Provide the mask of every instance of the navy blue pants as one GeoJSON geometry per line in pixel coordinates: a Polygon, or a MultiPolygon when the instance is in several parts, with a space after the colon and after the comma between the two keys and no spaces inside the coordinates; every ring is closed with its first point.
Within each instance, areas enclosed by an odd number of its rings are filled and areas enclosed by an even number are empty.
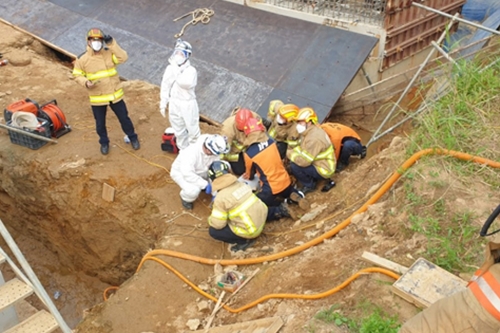
{"type": "Polygon", "coordinates": [[[209,229],[209,235],[213,238],[220,241],[231,244],[243,244],[247,242],[247,239],[239,236],[234,233],[227,224],[224,228],[220,229],[216,229],[210,226],[209,229]]]}
{"type": "MultiPolygon", "coordinates": [[[[128,115],[128,111],[125,103],[122,99],[119,102],[115,103],[110,102],[109,105],[117,117],[121,125],[123,132],[128,136],[131,141],[137,140],[137,135],[135,132],[133,124],[131,120],[128,115]]],[[[99,136],[99,144],[105,144],[109,143],[109,140],[106,127],[106,123],[107,105],[97,106],[91,105],[96,124],[96,131],[99,136]]]]}
{"type": "Polygon", "coordinates": [[[280,198],[285,199],[290,197],[290,196],[293,192],[298,193],[298,191],[291,185],[286,188],[286,189],[279,193],[273,195],[271,190],[269,187],[265,187],[255,195],[269,207],[279,206],[281,204],[282,200],[280,200],[280,198]]]}
{"type": "Polygon", "coordinates": [[[301,167],[291,161],[291,171],[294,176],[303,186],[311,188],[316,188],[316,181],[324,179],[317,171],[313,164],[306,167],[301,167]]]}
{"type": "Polygon", "coordinates": [[[346,139],[342,144],[342,146],[340,152],[339,159],[340,163],[346,166],[349,164],[349,160],[350,156],[355,155],[359,155],[363,152],[363,148],[362,144],[358,141],[354,139],[346,139]]]}

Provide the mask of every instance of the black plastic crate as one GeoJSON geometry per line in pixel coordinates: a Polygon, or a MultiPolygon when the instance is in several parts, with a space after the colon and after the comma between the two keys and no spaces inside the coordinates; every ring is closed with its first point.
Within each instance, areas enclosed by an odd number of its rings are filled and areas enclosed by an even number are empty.
{"type": "MultiPolygon", "coordinates": [[[[27,135],[10,130],[8,130],[9,135],[11,143],[17,144],[34,150],[38,149],[48,143],[47,141],[37,139],[27,135]]],[[[38,130],[34,130],[12,126],[12,121],[7,122],[7,126],[25,131],[31,133],[39,135],[43,137],[49,138],[51,137],[50,124],[47,120],[41,118],[37,118],[41,125],[38,130]]]]}

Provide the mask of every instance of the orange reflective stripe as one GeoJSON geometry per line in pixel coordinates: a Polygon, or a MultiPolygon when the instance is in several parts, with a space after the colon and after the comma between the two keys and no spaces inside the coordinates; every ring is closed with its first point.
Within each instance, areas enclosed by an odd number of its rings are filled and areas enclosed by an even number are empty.
{"type": "Polygon", "coordinates": [[[475,275],[474,278],[475,278],[469,285],[470,289],[476,298],[483,307],[486,310],[495,318],[500,321],[500,284],[490,272],[487,272],[479,276],[475,275]]]}

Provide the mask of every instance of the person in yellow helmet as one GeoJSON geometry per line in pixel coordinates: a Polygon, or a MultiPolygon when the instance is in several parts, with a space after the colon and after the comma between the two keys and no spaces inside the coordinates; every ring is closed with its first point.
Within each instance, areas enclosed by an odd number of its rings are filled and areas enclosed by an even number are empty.
{"type": "Polygon", "coordinates": [[[314,110],[308,106],[300,110],[296,118],[296,128],[300,136],[300,144],[294,148],[287,151],[287,156],[291,163],[291,172],[302,185],[299,189],[305,194],[315,190],[319,180],[327,180],[331,182],[330,178],[335,171],[335,167],[336,163],[333,146],[325,131],[318,125],[318,119],[314,110]]]}
{"type": "Polygon", "coordinates": [[[127,107],[123,99],[124,95],[123,87],[120,78],[116,69],[117,65],[125,62],[128,58],[127,53],[118,44],[115,39],[108,35],[105,35],[100,29],[92,28],[87,32],[87,47],[86,52],[77,58],[74,65],[73,74],[76,82],[86,88],[88,93],[92,109],[96,124],[96,131],[99,137],[99,142],[101,146],[100,150],[103,155],[109,154],[109,140],[106,125],[106,117],[107,107],[109,106],[118,118],[123,131],[128,137],[134,150],[140,149],[140,144],[132,122],[129,117],[127,107]]]}
{"type": "Polygon", "coordinates": [[[268,119],[272,119],[271,124],[268,130],[268,135],[275,140],[281,159],[286,158],[286,152],[289,147],[294,148],[298,143],[299,134],[296,129],[295,119],[300,109],[295,104],[285,104],[278,100],[270,101],[270,105],[268,115],[268,119]]]}

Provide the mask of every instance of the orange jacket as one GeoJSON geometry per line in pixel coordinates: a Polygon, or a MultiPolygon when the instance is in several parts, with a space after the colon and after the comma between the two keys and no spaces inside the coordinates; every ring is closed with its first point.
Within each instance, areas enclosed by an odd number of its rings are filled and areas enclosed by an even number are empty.
{"type": "Polygon", "coordinates": [[[325,123],[320,125],[322,129],[326,132],[331,141],[334,146],[336,159],[337,160],[339,159],[340,151],[342,147],[342,144],[344,140],[349,138],[353,138],[361,142],[360,136],[351,128],[347,126],[337,123],[325,123]]]}
{"type": "Polygon", "coordinates": [[[268,137],[268,140],[263,142],[257,142],[250,145],[246,150],[244,156],[246,168],[245,176],[249,178],[253,175],[251,170],[255,170],[259,176],[262,189],[270,189],[273,194],[277,194],[285,190],[289,186],[291,185],[291,180],[283,164],[276,144],[274,140],[268,137]]]}

